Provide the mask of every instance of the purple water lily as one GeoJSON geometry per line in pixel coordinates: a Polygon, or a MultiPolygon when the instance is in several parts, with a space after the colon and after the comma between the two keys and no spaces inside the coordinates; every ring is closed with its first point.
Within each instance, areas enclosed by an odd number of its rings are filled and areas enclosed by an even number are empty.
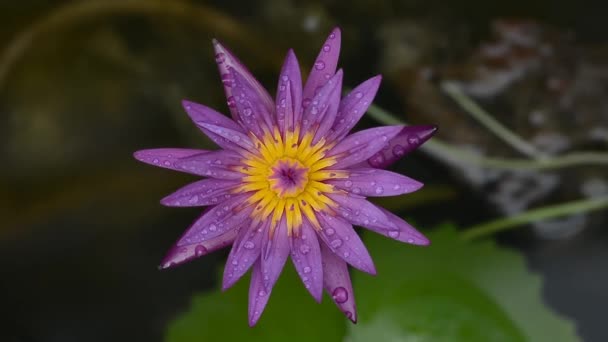
{"type": "Polygon", "coordinates": [[[167,206],[209,206],[187,230],[162,261],[161,268],[168,268],[232,244],[223,275],[223,289],[228,289],[252,267],[249,300],[249,323],[252,327],[261,316],[274,285],[289,255],[305,287],[317,301],[321,301],[323,288],[351,321],[356,322],[355,302],[347,264],[370,274],[376,273],[373,261],[352,225],[360,226],[402,242],[425,246],[430,242],[411,226],[395,215],[367,201],[366,196],[393,196],[417,191],[423,185],[415,180],[383,169],[422,144],[436,132],[436,126],[383,126],[348,134],[370,105],[380,85],[381,77],[377,76],[365,81],[341,99],[343,70],[336,71],[341,38],[339,29],[334,28],[322,48],[303,87],[298,61],[293,51],[289,51],[281,71],[275,101],[242,64],[221,44],[214,40],[215,52],[232,119],[206,106],[183,100],[184,108],[198,128],[222,149],[216,151],[166,148],[142,150],[135,153],[135,158],[148,164],[207,177],[178,190],[160,201],[167,206]]]}

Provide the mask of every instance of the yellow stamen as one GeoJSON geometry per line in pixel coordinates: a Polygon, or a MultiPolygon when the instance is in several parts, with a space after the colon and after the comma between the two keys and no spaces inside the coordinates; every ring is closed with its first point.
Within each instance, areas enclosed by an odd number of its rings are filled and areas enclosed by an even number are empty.
{"type": "Polygon", "coordinates": [[[273,232],[281,220],[285,220],[289,235],[297,233],[303,222],[304,217],[312,224],[315,229],[321,229],[315,213],[322,211],[331,212],[335,204],[326,194],[337,192],[330,184],[324,182],[328,180],[348,178],[348,171],[326,170],[337,162],[335,157],[324,157],[331,146],[322,138],[316,144],[312,145],[314,134],[306,133],[300,139],[300,127],[295,127],[294,131],[287,130],[281,134],[277,127],[271,132],[266,130],[262,139],[250,134],[255,150],[243,153],[242,165],[234,170],[243,173],[243,184],[235,188],[235,192],[251,192],[251,196],[247,200],[248,205],[253,205],[253,210],[251,214],[254,223],[269,221],[269,229],[273,232]]]}

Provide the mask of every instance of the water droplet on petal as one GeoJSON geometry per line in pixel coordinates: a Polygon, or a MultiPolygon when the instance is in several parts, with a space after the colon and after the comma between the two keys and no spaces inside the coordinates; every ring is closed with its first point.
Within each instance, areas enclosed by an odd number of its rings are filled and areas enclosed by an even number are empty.
{"type": "Polygon", "coordinates": [[[347,187],[351,187],[353,184],[353,182],[349,180],[347,181],[343,184],[347,187]]]}
{"type": "Polygon", "coordinates": [[[304,244],[302,244],[299,248],[300,252],[303,254],[308,254],[310,251],[310,247],[308,245],[304,244]]]}
{"type": "Polygon", "coordinates": [[[332,49],[331,48],[330,45],[326,44],[323,46],[323,51],[328,52],[332,49]]]}
{"type": "Polygon", "coordinates": [[[232,108],[236,107],[236,102],[233,96],[229,96],[231,97],[228,97],[227,102],[228,107],[232,108]]]}
{"type": "Polygon", "coordinates": [[[326,235],[330,236],[334,234],[335,233],[334,229],[330,228],[326,229],[326,235]]]}
{"type": "Polygon", "coordinates": [[[363,95],[362,92],[356,92],[355,95],[355,97],[360,99],[360,97],[361,99],[363,95]]]}
{"type": "Polygon", "coordinates": [[[323,70],[325,67],[325,63],[321,60],[317,61],[314,65],[315,69],[319,70],[323,70]]]}
{"type": "Polygon", "coordinates": [[[359,194],[361,193],[361,189],[357,187],[356,187],[352,189],[352,192],[355,194],[359,194]]]}
{"type": "Polygon", "coordinates": [[[195,248],[195,256],[197,256],[197,257],[201,256],[207,252],[207,250],[204,246],[200,245],[197,245],[195,248]]]}
{"type": "Polygon", "coordinates": [[[418,136],[416,135],[412,135],[407,138],[407,142],[411,145],[418,145],[420,144],[420,140],[418,136]]]}
{"type": "Polygon", "coordinates": [[[249,116],[253,113],[252,112],[251,108],[248,107],[243,110],[243,115],[245,116],[249,116]]]}
{"type": "Polygon", "coordinates": [[[330,242],[331,247],[335,249],[335,248],[339,248],[343,243],[341,239],[336,239],[330,242]]]}
{"type": "Polygon", "coordinates": [[[376,186],[375,193],[379,195],[383,193],[384,190],[382,186],[378,186],[377,188],[376,186]]]}
{"type": "Polygon", "coordinates": [[[263,290],[261,290],[258,292],[258,296],[262,297],[266,295],[266,292],[263,290]]]}
{"type": "Polygon", "coordinates": [[[400,189],[400,185],[398,184],[397,184],[393,186],[393,190],[397,190],[400,189]]]}
{"type": "Polygon", "coordinates": [[[244,248],[248,249],[252,249],[256,246],[255,245],[252,241],[246,241],[243,246],[244,248]]]}
{"type": "Polygon", "coordinates": [[[209,227],[209,231],[214,232],[217,230],[217,226],[215,224],[211,224],[209,227]]]}
{"type": "Polygon", "coordinates": [[[303,268],[303,272],[307,274],[311,272],[311,268],[307,266],[303,268]]]}
{"type": "Polygon", "coordinates": [[[398,157],[402,157],[405,153],[405,149],[400,145],[395,145],[392,150],[394,156],[398,157]]]}
{"type": "Polygon", "coordinates": [[[388,236],[394,239],[397,238],[400,234],[400,232],[396,230],[392,230],[388,232],[388,236]]]}
{"type": "Polygon", "coordinates": [[[414,239],[410,238],[406,241],[411,244],[414,243],[414,239]]]}
{"type": "Polygon", "coordinates": [[[218,64],[222,64],[225,60],[225,54],[220,52],[215,55],[215,59],[218,64]]]}
{"type": "Polygon", "coordinates": [[[332,293],[332,297],[336,302],[337,303],[341,304],[345,303],[348,299],[349,296],[347,290],[343,287],[337,287],[332,293]]]}

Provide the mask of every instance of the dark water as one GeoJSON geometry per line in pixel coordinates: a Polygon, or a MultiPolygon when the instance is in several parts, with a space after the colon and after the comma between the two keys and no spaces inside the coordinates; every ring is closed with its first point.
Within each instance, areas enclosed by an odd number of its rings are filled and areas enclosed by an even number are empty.
{"type": "MultiPolygon", "coordinates": [[[[161,341],[167,322],[186,309],[192,294],[214,286],[216,269],[225,259],[223,251],[169,271],[157,271],[157,264],[171,244],[197,214],[198,210],[162,208],[157,200],[194,178],[137,164],[130,155],[136,149],[169,146],[210,147],[180,110],[179,99],[187,98],[224,110],[225,103],[214,63],[210,41],[213,36],[224,40],[272,90],[284,50],[294,47],[302,63],[311,63],[326,33],[335,25],[343,27],[342,65],[346,71],[345,84],[354,85],[372,75],[397,69],[387,56],[386,33],[404,23],[429,29],[413,35],[414,50],[429,55],[429,61],[441,64],[464,60],[481,41],[490,38],[492,21],[506,17],[532,19],[565,32],[573,32],[579,43],[606,50],[604,15],[590,3],[574,2],[563,4],[547,1],[512,1],[505,4],[475,1],[454,2],[424,1],[283,2],[278,0],[210,2],[183,2],[159,1],[158,5],[106,11],[108,5],[80,6],[83,2],[23,0],[17,3],[1,2],[0,51],[18,51],[0,65],[0,156],[4,166],[0,171],[0,341],[161,341]],[[438,32],[444,34],[445,44],[434,45],[438,32]]],[[[501,243],[524,251],[531,267],[545,278],[544,297],[553,309],[577,322],[578,332],[586,341],[607,341],[603,311],[608,302],[608,234],[604,228],[605,216],[592,216],[582,231],[566,239],[544,240],[525,228],[498,236],[501,243]]],[[[427,228],[447,220],[466,226],[499,216],[502,212],[488,201],[487,195],[441,162],[418,152],[395,167],[416,179],[449,189],[446,196],[402,211],[427,228]]],[[[404,114],[404,119],[422,122],[426,119],[411,113],[402,92],[406,72],[402,70],[387,77],[376,102],[387,109],[404,114]]],[[[421,68],[429,63],[416,61],[411,64],[421,68]]],[[[375,124],[370,118],[362,126],[375,124]]]]}

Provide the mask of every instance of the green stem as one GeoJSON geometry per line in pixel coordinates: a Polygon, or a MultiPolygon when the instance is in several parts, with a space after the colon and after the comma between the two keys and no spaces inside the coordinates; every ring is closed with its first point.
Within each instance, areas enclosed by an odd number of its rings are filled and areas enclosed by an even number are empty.
{"type": "Polygon", "coordinates": [[[453,83],[449,82],[445,82],[441,84],[441,88],[470,115],[474,118],[490,131],[513,148],[523,154],[534,159],[540,159],[544,157],[534,146],[530,144],[521,137],[510,130],[495,119],[486,111],[470,98],[461,91],[460,87],[453,83]]]}
{"type": "MultiPolygon", "coordinates": [[[[502,158],[486,157],[475,154],[453,146],[437,138],[433,138],[420,147],[421,150],[442,161],[448,164],[462,166],[466,166],[471,164],[490,168],[514,170],[546,170],[585,165],[608,165],[608,154],[596,152],[576,152],[554,157],[546,157],[536,160],[513,158],[502,158]]],[[[407,123],[399,119],[394,115],[372,104],[368,110],[368,114],[379,122],[389,125],[393,125],[398,124],[407,125],[407,123]]]]}
{"type": "Polygon", "coordinates": [[[604,196],[591,199],[580,200],[549,206],[531,210],[512,216],[502,218],[473,226],[465,230],[461,235],[462,239],[469,240],[486,237],[501,231],[504,231],[515,227],[534,222],[585,212],[598,210],[608,208],[608,196],[604,196]]]}

